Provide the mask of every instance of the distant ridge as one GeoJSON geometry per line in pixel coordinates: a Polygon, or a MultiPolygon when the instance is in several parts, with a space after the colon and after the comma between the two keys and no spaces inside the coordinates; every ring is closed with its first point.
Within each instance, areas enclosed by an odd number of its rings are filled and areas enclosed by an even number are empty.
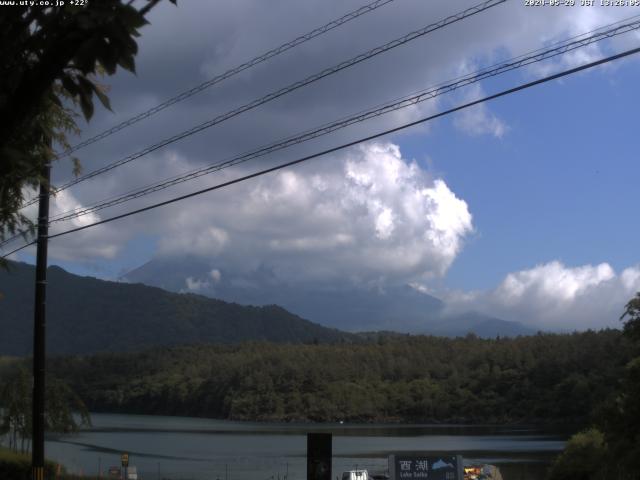
{"type": "MultiPolygon", "coordinates": [[[[105,281],[90,277],[83,277],[68,273],[60,267],[54,266],[48,268],[49,284],[47,299],[48,313],[47,324],[47,354],[79,354],[112,351],[133,351],[148,347],[187,344],[222,343],[235,343],[247,341],[267,341],[285,343],[336,343],[361,341],[355,335],[319,325],[303,319],[276,305],[257,307],[240,305],[193,294],[174,293],[146,285],[105,281]]],[[[0,355],[29,355],[32,349],[34,266],[23,263],[11,262],[9,272],[0,269],[0,355]]]]}
{"type": "Polygon", "coordinates": [[[277,304],[291,312],[318,324],[352,332],[385,330],[406,333],[455,337],[471,333],[486,338],[536,334],[535,330],[521,323],[497,318],[474,311],[450,313],[445,302],[433,296],[407,285],[387,285],[383,288],[326,282],[289,282],[279,277],[271,266],[263,264],[252,270],[240,271],[220,260],[215,262],[187,254],[179,256],[153,259],[123,276],[126,281],[138,282],[176,292],[184,291],[190,288],[188,280],[194,281],[198,288],[197,293],[213,298],[245,305],[260,305],[277,304]],[[213,270],[218,274],[214,281],[210,274],[213,270]]]}

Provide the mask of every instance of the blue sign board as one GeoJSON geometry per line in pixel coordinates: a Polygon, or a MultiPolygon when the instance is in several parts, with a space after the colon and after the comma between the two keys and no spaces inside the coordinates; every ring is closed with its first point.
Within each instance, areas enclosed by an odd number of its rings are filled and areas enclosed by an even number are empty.
{"type": "Polygon", "coordinates": [[[464,480],[462,456],[458,455],[389,455],[389,464],[390,480],[464,480]]]}

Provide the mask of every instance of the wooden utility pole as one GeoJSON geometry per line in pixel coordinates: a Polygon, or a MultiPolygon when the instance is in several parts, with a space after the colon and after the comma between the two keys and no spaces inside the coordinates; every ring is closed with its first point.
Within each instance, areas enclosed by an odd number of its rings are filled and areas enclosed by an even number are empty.
{"type": "Polygon", "coordinates": [[[37,238],[36,271],[34,319],[33,368],[32,415],[32,480],[44,480],[44,438],[45,420],[44,416],[45,402],[45,353],[46,301],[48,240],[49,205],[49,196],[51,165],[48,160],[43,168],[39,194],[39,200],[37,238]]]}

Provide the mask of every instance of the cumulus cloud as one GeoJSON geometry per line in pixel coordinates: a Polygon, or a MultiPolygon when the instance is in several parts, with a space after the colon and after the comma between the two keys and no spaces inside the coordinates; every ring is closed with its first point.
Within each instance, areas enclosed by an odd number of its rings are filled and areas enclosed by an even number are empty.
{"type": "MultiPolygon", "coordinates": [[[[120,251],[128,235],[119,234],[116,230],[97,227],[49,241],[49,257],[67,261],[93,262],[114,259],[120,251]]],[[[52,235],[65,230],[83,226],[102,220],[98,214],[93,213],[62,222],[55,222],[56,218],[63,214],[83,209],[85,205],[69,190],[63,190],[52,197],[50,203],[50,218],[53,222],[49,229],[49,234],[52,235]]],[[[37,218],[38,204],[33,204],[24,209],[23,213],[29,218],[37,218]]],[[[9,243],[4,250],[16,248],[19,244],[9,243]]],[[[14,254],[9,258],[16,261],[21,259],[20,254],[14,254]]],[[[35,245],[24,251],[35,255],[35,245]]]]}
{"type": "Polygon", "coordinates": [[[624,305],[640,290],[640,265],[629,267],[618,273],[607,263],[569,267],[558,261],[554,261],[508,274],[497,287],[489,291],[461,292],[451,292],[447,295],[448,307],[451,311],[474,309],[506,319],[516,320],[544,330],[583,330],[589,328],[620,327],[619,318],[624,309],[624,305]]]}
{"type": "Polygon", "coordinates": [[[198,278],[191,276],[185,277],[185,288],[181,290],[182,292],[201,293],[210,292],[210,289],[220,282],[222,278],[222,273],[217,269],[212,269],[205,278],[198,278]]]}
{"type": "MultiPolygon", "coordinates": [[[[375,144],[323,162],[324,167],[291,170],[167,208],[52,241],[51,258],[84,261],[112,258],[127,250],[127,243],[150,234],[159,256],[191,253],[250,269],[269,260],[279,275],[291,277],[340,275],[357,281],[382,277],[404,279],[445,273],[462,248],[464,238],[473,230],[468,204],[456,195],[444,180],[431,178],[415,164],[402,159],[390,144],[375,144]]],[[[74,188],[73,198],[59,197],[70,206],[93,203],[288,136],[458,76],[461,64],[482,66],[630,15],[628,8],[525,9],[520,2],[509,2],[374,58],[184,140],[74,188]]],[[[98,110],[83,132],[82,140],[207,79],[360,6],[352,3],[316,1],[271,3],[240,0],[232,2],[201,2],[189,8],[162,2],[150,15],[151,25],[143,30],[137,62],[137,78],[123,71],[108,79],[115,114],[98,110]]],[[[99,167],[380,44],[475,4],[472,0],[456,2],[396,2],[262,64],[79,152],[87,171],[99,167]]],[[[340,131],[278,155],[277,160],[308,154],[437,111],[441,101],[425,103],[340,131]]],[[[455,118],[456,126],[472,135],[504,136],[508,131],[508,118],[499,118],[483,105],[455,118]]],[[[105,217],[217,182],[209,177],[100,213],[105,217]]],[[[54,168],[54,185],[72,179],[70,162],[59,161],[54,168]]],[[[466,99],[482,93],[482,86],[460,92],[466,99]]],[[[90,216],[75,222],[90,222],[90,216]]]]}
{"type": "Polygon", "coordinates": [[[210,283],[206,281],[201,280],[191,277],[186,277],[185,282],[187,291],[194,292],[199,292],[207,289],[210,287],[210,283]]]}
{"type": "MultiPolygon", "coordinates": [[[[354,149],[343,155],[303,169],[284,171],[239,185],[233,190],[216,192],[215,204],[204,202],[179,210],[169,225],[163,225],[164,235],[158,245],[158,256],[191,254],[203,257],[233,270],[249,270],[268,265],[284,280],[345,279],[364,282],[383,277],[394,279],[444,274],[461,250],[465,236],[473,230],[471,214],[465,201],[457,197],[442,179],[434,179],[416,163],[403,159],[397,146],[390,143],[372,143],[354,149]]],[[[221,272],[213,269],[210,280],[219,281],[221,272]]]]}

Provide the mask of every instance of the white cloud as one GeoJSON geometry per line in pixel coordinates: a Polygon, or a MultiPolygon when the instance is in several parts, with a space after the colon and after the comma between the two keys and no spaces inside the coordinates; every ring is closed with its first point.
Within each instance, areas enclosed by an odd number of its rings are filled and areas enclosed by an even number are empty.
{"type": "MultiPolygon", "coordinates": [[[[454,120],[454,125],[460,130],[472,136],[489,135],[493,136],[497,138],[502,138],[508,129],[506,123],[493,114],[485,103],[482,103],[463,110],[455,115],[454,120]]],[[[460,103],[467,103],[481,98],[487,95],[479,84],[475,84],[466,90],[460,103]]]]}
{"type": "Polygon", "coordinates": [[[222,276],[221,272],[217,269],[212,269],[209,274],[215,285],[221,281],[222,276]]]}
{"type": "Polygon", "coordinates": [[[619,318],[624,309],[624,305],[640,290],[640,265],[627,268],[617,274],[608,263],[568,267],[557,260],[528,269],[511,273],[494,289],[489,291],[461,292],[451,292],[446,299],[451,310],[463,310],[476,309],[506,319],[519,321],[541,329],[550,330],[583,330],[589,328],[620,327],[619,318]]]}
{"type": "MultiPolygon", "coordinates": [[[[268,260],[282,276],[341,276],[357,280],[384,277],[409,279],[445,273],[462,248],[464,238],[473,230],[468,204],[453,193],[444,180],[432,179],[416,165],[406,161],[388,144],[367,145],[333,160],[317,160],[322,166],[286,171],[152,212],[52,241],[51,258],[82,261],[112,257],[127,249],[127,242],[146,234],[152,237],[160,255],[187,253],[223,259],[228,263],[250,269],[268,260]]],[[[423,89],[459,75],[461,64],[473,69],[627,16],[633,10],[621,8],[525,8],[521,2],[509,2],[343,71],[200,134],[152,154],[73,188],[73,198],[59,197],[68,206],[91,203],[157,181],[366,109],[377,103],[423,89]]],[[[343,3],[318,1],[269,3],[240,0],[226,3],[201,2],[194,8],[175,7],[166,1],[151,13],[151,23],[140,39],[137,78],[123,71],[109,79],[115,115],[98,110],[83,134],[85,138],[206,79],[340,15],[352,8],[343,3]],[[296,22],[282,22],[283,17],[295,18],[296,22]]],[[[86,171],[90,171],[331,65],[475,4],[472,0],[457,2],[395,2],[220,84],[81,152],[86,171]]],[[[341,131],[297,148],[291,155],[299,156],[434,112],[450,99],[442,97],[341,131]]],[[[484,105],[457,116],[454,124],[469,134],[501,137],[508,133],[508,119],[499,118],[484,105]]],[[[228,179],[227,171],[216,178],[206,177],[104,212],[105,217],[228,179]]],[[[55,184],[71,179],[69,162],[61,161],[54,168],[55,184]]],[[[483,94],[481,86],[459,91],[465,99],[483,94]]],[[[561,61],[576,63],[599,53],[591,51],[561,61]]],[[[92,217],[85,217],[74,224],[88,223],[92,217]]]]}
{"type": "Polygon", "coordinates": [[[213,256],[219,254],[224,248],[228,241],[228,233],[223,229],[213,226],[206,226],[191,210],[184,210],[174,221],[174,233],[165,235],[160,241],[158,247],[159,254],[164,255],[183,255],[187,254],[205,256],[213,256]],[[181,228],[192,226],[194,221],[200,224],[200,228],[191,230],[187,232],[181,228]],[[180,230],[175,229],[176,225],[180,230]]]}
{"type": "Polygon", "coordinates": [[[403,160],[398,146],[388,143],[375,143],[361,146],[334,158],[298,169],[291,169],[237,185],[232,189],[219,191],[190,204],[172,208],[176,213],[171,222],[145,226],[162,232],[157,255],[198,255],[233,271],[254,269],[261,265],[269,265],[283,280],[350,279],[359,282],[380,278],[401,279],[444,274],[463,246],[463,240],[472,230],[472,217],[465,202],[454,194],[442,179],[433,180],[417,163],[403,160]]]}
{"type": "Polygon", "coordinates": [[[531,269],[509,274],[495,292],[496,297],[506,304],[518,303],[527,297],[534,297],[557,305],[575,301],[577,297],[585,294],[588,290],[614,278],[615,274],[612,268],[605,262],[596,266],[587,265],[573,268],[568,268],[558,261],[554,261],[547,264],[539,265],[531,269]]]}
{"type": "MultiPolygon", "coordinates": [[[[49,258],[70,261],[79,261],[91,263],[102,260],[107,260],[115,258],[121,250],[123,239],[127,237],[120,234],[116,231],[98,227],[85,230],[63,237],[51,239],[49,243],[49,258]]],[[[55,218],[61,214],[66,214],[75,210],[81,210],[85,205],[77,199],[75,195],[68,190],[63,190],[52,197],[50,203],[50,218],[54,221],[49,228],[49,236],[66,230],[87,225],[102,220],[98,214],[92,213],[62,222],[55,222],[55,218]]],[[[37,216],[38,203],[24,209],[23,213],[28,217],[36,220],[37,216]]],[[[26,250],[35,255],[35,246],[26,250]]],[[[12,259],[21,259],[20,254],[12,255],[12,259]]],[[[12,243],[6,247],[15,248],[12,243]]]]}
{"type": "MultiPolygon", "coordinates": [[[[52,196],[50,218],[54,221],[57,216],[71,212],[80,211],[85,207],[69,190],[64,190],[52,196]]],[[[88,214],[65,221],[66,228],[83,226],[100,221],[100,216],[95,213],[88,213],[88,214]]]]}
{"type": "Polygon", "coordinates": [[[188,277],[184,280],[188,291],[197,292],[208,289],[210,287],[210,283],[206,281],[200,280],[192,277],[188,277]]]}

